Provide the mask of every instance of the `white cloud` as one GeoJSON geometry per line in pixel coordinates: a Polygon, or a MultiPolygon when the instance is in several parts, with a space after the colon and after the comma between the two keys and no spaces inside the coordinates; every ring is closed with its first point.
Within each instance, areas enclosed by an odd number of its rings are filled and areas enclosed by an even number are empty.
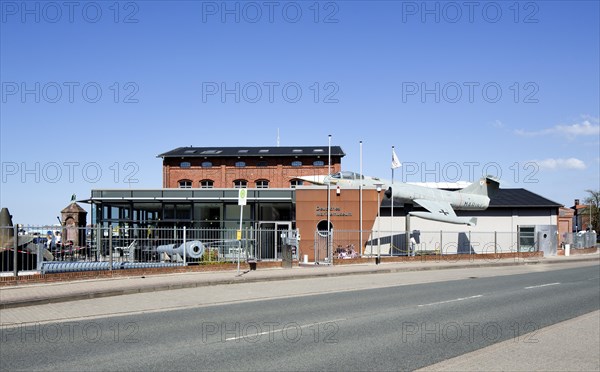
{"type": "Polygon", "coordinates": [[[495,128],[504,128],[504,124],[499,120],[495,120],[495,122],[491,125],[495,128]]]}
{"type": "Polygon", "coordinates": [[[597,123],[599,119],[592,118],[588,118],[581,123],[577,123],[569,125],[557,125],[553,127],[537,131],[516,130],[515,133],[521,136],[537,136],[554,135],[567,137],[570,141],[579,136],[596,136],[600,135],[600,125],[597,123]]]}
{"type": "Polygon", "coordinates": [[[594,117],[590,115],[581,115],[581,118],[585,120],[590,121],[594,123],[600,123],[600,117],[594,117]]]}
{"type": "Polygon", "coordinates": [[[550,158],[542,160],[533,160],[538,165],[540,169],[549,170],[566,170],[570,169],[579,170],[583,170],[587,168],[587,167],[583,161],[576,158],[570,158],[566,159],[560,158],[550,158]]]}
{"type": "Polygon", "coordinates": [[[559,125],[552,129],[559,134],[565,134],[568,136],[581,136],[596,135],[600,134],[600,125],[596,124],[593,124],[589,121],[585,121],[581,124],[574,124],[569,126],[565,126],[559,125]]]}

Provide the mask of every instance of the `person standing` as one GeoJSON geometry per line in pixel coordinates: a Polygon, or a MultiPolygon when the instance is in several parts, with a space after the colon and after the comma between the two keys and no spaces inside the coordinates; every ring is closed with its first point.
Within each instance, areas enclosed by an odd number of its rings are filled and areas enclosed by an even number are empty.
{"type": "Polygon", "coordinates": [[[52,231],[47,231],[47,249],[50,251],[54,251],[56,248],[56,238],[53,233],[52,231]]]}

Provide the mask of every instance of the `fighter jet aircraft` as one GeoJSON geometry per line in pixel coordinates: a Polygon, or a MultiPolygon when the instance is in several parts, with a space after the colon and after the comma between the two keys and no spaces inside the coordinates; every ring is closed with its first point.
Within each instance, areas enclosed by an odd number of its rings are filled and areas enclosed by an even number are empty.
{"type": "Polygon", "coordinates": [[[455,224],[464,224],[475,227],[478,218],[458,217],[454,210],[485,210],[489,205],[491,192],[499,187],[498,181],[492,177],[485,177],[464,188],[454,191],[450,191],[404,183],[391,183],[390,181],[374,177],[366,176],[353,172],[345,171],[321,178],[315,176],[303,178],[299,178],[315,184],[328,184],[343,187],[358,188],[362,183],[363,187],[379,187],[386,189],[385,196],[395,198],[393,203],[419,205],[428,211],[410,211],[409,215],[431,220],[455,224]]]}

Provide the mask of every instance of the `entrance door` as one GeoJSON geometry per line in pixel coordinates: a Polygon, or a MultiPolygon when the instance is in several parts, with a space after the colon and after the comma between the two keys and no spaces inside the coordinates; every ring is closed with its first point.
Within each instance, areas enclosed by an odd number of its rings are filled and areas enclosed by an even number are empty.
{"type": "Polygon", "coordinates": [[[258,231],[257,258],[261,260],[280,260],[282,257],[282,241],[281,234],[283,231],[287,231],[291,229],[292,223],[279,221],[272,222],[268,221],[262,221],[258,223],[258,231]]]}
{"type": "Polygon", "coordinates": [[[536,225],[537,242],[538,250],[543,251],[544,253],[544,257],[551,256],[556,256],[557,252],[558,242],[558,233],[556,225],[536,225]]]}

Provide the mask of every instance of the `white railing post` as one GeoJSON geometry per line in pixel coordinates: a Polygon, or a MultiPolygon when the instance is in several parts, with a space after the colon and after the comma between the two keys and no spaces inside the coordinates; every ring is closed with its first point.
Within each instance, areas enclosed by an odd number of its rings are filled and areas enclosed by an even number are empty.
{"type": "Polygon", "coordinates": [[[186,255],[186,226],[183,226],[183,265],[186,266],[186,255]]]}
{"type": "Polygon", "coordinates": [[[112,223],[110,223],[108,229],[109,229],[108,233],[109,237],[109,270],[112,271],[113,267],[113,243],[112,234],[113,230],[112,223]]]}
{"type": "Polygon", "coordinates": [[[494,253],[497,254],[497,231],[494,231],[494,253]]]}
{"type": "Polygon", "coordinates": [[[18,276],[18,227],[14,225],[13,230],[14,237],[13,242],[13,270],[15,278],[18,276]]]}

